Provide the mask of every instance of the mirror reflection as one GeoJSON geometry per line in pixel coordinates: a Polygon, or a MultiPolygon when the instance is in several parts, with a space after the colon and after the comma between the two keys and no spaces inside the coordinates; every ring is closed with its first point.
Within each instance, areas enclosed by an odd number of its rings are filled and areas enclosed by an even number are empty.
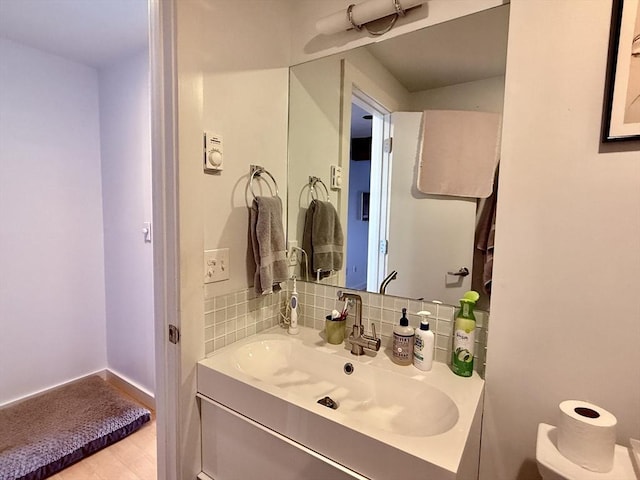
{"type": "Polygon", "coordinates": [[[487,309],[491,277],[493,215],[504,87],[508,17],[506,5],[290,68],[290,89],[288,241],[298,265],[296,271],[297,278],[355,289],[455,304],[464,292],[472,288],[484,294],[479,306],[487,309]],[[447,142],[455,147],[455,153],[438,154],[447,142]]]}

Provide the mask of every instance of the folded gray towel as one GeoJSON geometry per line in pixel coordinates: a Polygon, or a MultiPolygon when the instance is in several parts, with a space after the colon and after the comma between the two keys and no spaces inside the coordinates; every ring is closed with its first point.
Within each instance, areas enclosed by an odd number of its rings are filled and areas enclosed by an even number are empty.
{"type": "Polygon", "coordinates": [[[310,275],[316,276],[316,272],[320,270],[320,277],[326,277],[333,271],[341,270],[343,266],[343,256],[344,238],[338,214],[330,202],[313,200],[310,205],[305,217],[305,222],[303,234],[303,248],[308,254],[310,265],[310,275]]]}
{"type": "Polygon", "coordinates": [[[282,200],[278,197],[265,197],[259,196],[254,199],[250,212],[251,240],[256,266],[254,281],[255,291],[260,294],[269,294],[273,292],[273,287],[287,280],[288,276],[283,225],[282,220],[282,200]]]}

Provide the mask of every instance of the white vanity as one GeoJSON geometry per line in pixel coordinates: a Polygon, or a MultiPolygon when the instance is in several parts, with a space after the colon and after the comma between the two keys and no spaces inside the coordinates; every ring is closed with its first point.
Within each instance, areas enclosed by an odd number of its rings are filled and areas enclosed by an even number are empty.
{"type": "Polygon", "coordinates": [[[218,351],[198,364],[198,384],[202,421],[202,479],[226,480],[235,479],[321,480],[344,479],[454,479],[477,478],[481,413],[484,381],[475,373],[471,378],[456,377],[445,364],[434,362],[433,371],[421,372],[412,366],[401,367],[392,363],[386,351],[382,350],[375,355],[354,356],[342,345],[329,345],[322,337],[322,332],[302,327],[299,335],[291,336],[278,326],[259,334],[246,338],[218,351]],[[327,397],[327,406],[317,403],[327,397]]]}

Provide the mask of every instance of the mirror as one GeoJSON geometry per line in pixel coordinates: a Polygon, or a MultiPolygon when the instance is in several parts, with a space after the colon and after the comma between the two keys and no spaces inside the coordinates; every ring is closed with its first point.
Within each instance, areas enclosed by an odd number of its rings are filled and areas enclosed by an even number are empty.
{"type": "MultiPolygon", "coordinates": [[[[482,278],[486,259],[475,237],[477,218],[490,202],[481,199],[420,193],[417,188],[419,141],[423,110],[458,110],[502,113],[509,5],[505,5],[341,53],[294,66],[290,70],[289,153],[288,178],[288,240],[298,262],[296,275],[300,278],[353,289],[378,292],[383,285],[387,294],[456,304],[463,292],[472,288],[482,292],[482,278]],[[303,252],[305,222],[313,199],[331,202],[340,221],[344,237],[342,267],[329,272],[305,272],[309,259],[303,252]]],[[[321,240],[328,244],[337,239],[332,237],[321,240]]],[[[487,296],[479,304],[487,309],[487,296]]]]}

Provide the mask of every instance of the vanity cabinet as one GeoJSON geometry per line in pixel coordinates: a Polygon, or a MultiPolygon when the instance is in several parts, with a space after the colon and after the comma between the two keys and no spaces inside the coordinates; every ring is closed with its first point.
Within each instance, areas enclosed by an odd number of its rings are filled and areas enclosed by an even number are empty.
{"type": "Polygon", "coordinates": [[[367,480],[366,478],[327,458],[249,419],[206,397],[200,396],[202,433],[202,468],[204,475],[200,476],[201,480],[241,480],[247,479],[310,480],[367,480]]]}

